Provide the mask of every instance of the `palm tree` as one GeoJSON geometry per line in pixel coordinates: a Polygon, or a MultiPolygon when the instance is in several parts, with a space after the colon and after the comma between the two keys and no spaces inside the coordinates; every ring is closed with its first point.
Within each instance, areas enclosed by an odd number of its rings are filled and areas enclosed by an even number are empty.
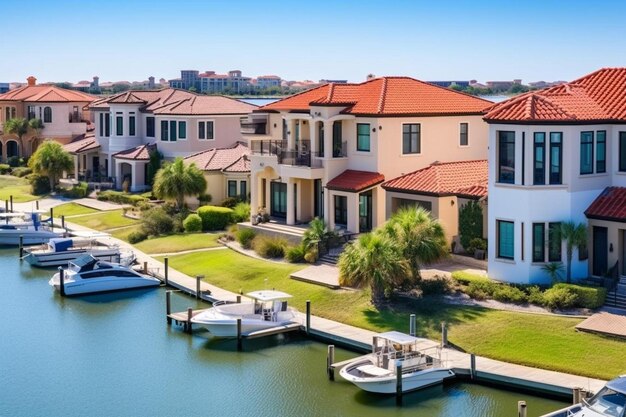
{"type": "MultiPolygon", "coordinates": [[[[35,131],[35,135],[31,139],[31,143],[34,144],[40,137],[41,132],[44,128],[45,127],[41,119],[37,118],[33,118],[28,121],[29,128],[35,131]]],[[[32,150],[32,146],[31,144],[31,148],[32,150]]]]}
{"type": "Polygon", "coordinates": [[[560,236],[560,240],[565,241],[566,245],[567,266],[566,271],[567,283],[571,283],[571,266],[574,246],[579,249],[587,245],[587,229],[586,224],[569,221],[567,222],[562,222],[557,230],[560,236]]]}
{"type": "Polygon", "coordinates": [[[309,228],[305,231],[302,239],[302,243],[306,251],[312,250],[318,242],[325,242],[332,238],[336,236],[336,232],[329,230],[323,219],[316,217],[309,224],[309,228]]]}
{"type": "Polygon", "coordinates": [[[398,244],[404,259],[408,260],[412,280],[416,282],[420,277],[420,265],[434,262],[441,259],[447,255],[447,244],[443,228],[439,222],[433,219],[428,211],[420,207],[406,207],[397,211],[385,225],[382,232],[398,244]]]}
{"type": "Polygon", "coordinates": [[[42,144],[31,157],[28,162],[29,167],[37,174],[48,177],[52,191],[56,185],[58,180],[64,171],[70,171],[74,166],[72,157],[68,152],[63,149],[62,145],[55,141],[48,139],[42,144]]]}
{"type": "Polygon", "coordinates": [[[541,269],[549,275],[553,285],[559,282],[561,278],[561,274],[564,268],[562,263],[558,262],[553,262],[542,265],[541,269]]]}
{"type": "Polygon", "coordinates": [[[184,207],[184,197],[198,195],[206,191],[207,183],[201,170],[197,168],[195,164],[186,165],[182,158],[178,157],[174,162],[167,164],[156,173],[154,181],[153,190],[158,197],[168,199],[175,199],[179,211],[184,207]]]}
{"type": "Polygon", "coordinates": [[[29,123],[27,119],[23,118],[13,118],[8,120],[4,124],[4,129],[5,133],[10,134],[14,134],[18,137],[18,141],[20,146],[20,156],[23,157],[24,155],[24,151],[23,136],[27,134],[29,127],[29,123]]]}
{"type": "Polygon", "coordinates": [[[340,284],[349,286],[362,287],[369,285],[371,287],[373,304],[377,305],[384,299],[385,289],[392,288],[404,280],[409,271],[408,264],[392,240],[379,233],[369,233],[360,236],[355,242],[347,246],[341,255],[338,263],[340,284]]]}

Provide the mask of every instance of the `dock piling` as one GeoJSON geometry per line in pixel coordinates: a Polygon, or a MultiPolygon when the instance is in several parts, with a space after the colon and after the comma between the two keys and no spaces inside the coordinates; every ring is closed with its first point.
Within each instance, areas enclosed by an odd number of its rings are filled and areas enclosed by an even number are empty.
{"type": "Polygon", "coordinates": [[[333,345],[328,345],[327,354],[327,375],[329,379],[329,380],[334,381],[334,369],[332,365],[335,361],[335,346],[333,345]]]}
{"type": "Polygon", "coordinates": [[[53,217],[54,211],[52,207],[50,209],[50,226],[53,227],[54,227],[54,219],[53,217]]]}
{"type": "Polygon", "coordinates": [[[172,320],[170,316],[171,312],[171,291],[167,290],[169,291],[166,291],[166,312],[167,324],[170,325],[172,324],[172,320]]]}
{"type": "Polygon", "coordinates": [[[238,351],[242,351],[243,350],[242,341],[242,322],[241,318],[238,318],[237,321],[237,349],[238,351]]]}
{"type": "Polygon", "coordinates": [[[148,272],[148,262],[146,261],[144,261],[143,266],[143,274],[147,274],[148,272]]]}
{"type": "Polygon", "coordinates": [[[61,226],[64,230],[65,228],[65,217],[63,214],[61,217],[61,226]]]}
{"type": "Polygon", "coordinates": [[[241,295],[237,295],[236,298],[236,303],[239,303],[237,304],[241,303],[241,295]]]}
{"type": "Polygon", "coordinates": [[[377,336],[373,336],[372,339],[372,353],[376,353],[376,349],[378,344],[378,338],[377,336]]]}
{"type": "Polygon", "coordinates": [[[448,334],[446,322],[442,322],[441,324],[442,340],[441,347],[443,348],[448,346],[448,334]]]}
{"type": "Polygon", "coordinates": [[[416,336],[416,316],[415,314],[411,314],[410,317],[410,325],[409,334],[414,337],[416,336]]]}
{"type": "Polygon", "coordinates": [[[165,257],[164,260],[164,282],[167,287],[168,284],[168,257],[165,257]]]}
{"type": "Polygon", "coordinates": [[[402,384],[403,383],[402,378],[402,361],[397,359],[395,367],[396,373],[396,402],[398,405],[402,405],[402,394],[403,389],[402,384]]]}
{"type": "Polygon", "coordinates": [[[5,212],[8,213],[9,211],[9,204],[8,200],[5,200],[5,212]]]}
{"type": "Polygon", "coordinates": [[[13,201],[13,195],[10,195],[10,212],[12,213],[14,212],[13,201]]]}
{"type": "Polygon", "coordinates": [[[311,324],[310,326],[311,320],[311,304],[310,300],[306,300],[306,334],[308,335],[310,334],[310,330],[311,324]]]}
{"type": "Polygon", "coordinates": [[[518,401],[518,417],[527,417],[527,405],[525,401],[518,401]]]}
{"type": "Polygon", "coordinates": [[[191,320],[193,316],[193,312],[192,308],[188,308],[187,311],[187,320],[186,327],[187,333],[192,334],[192,324],[191,320]]]}
{"type": "Polygon", "coordinates": [[[204,277],[204,275],[197,275],[196,278],[196,288],[195,295],[196,299],[202,298],[201,297],[201,281],[204,277]]]}
{"type": "Polygon", "coordinates": [[[24,248],[23,247],[23,235],[20,235],[19,238],[19,255],[20,261],[22,261],[24,248]]]}
{"type": "Polygon", "coordinates": [[[35,201],[36,205],[36,210],[39,210],[39,200],[37,200],[35,201]]]}
{"type": "Polygon", "coordinates": [[[473,354],[470,354],[470,376],[472,380],[475,379],[476,375],[476,363],[475,354],[471,353],[473,354]]]}
{"type": "Polygon", "coordinates": [[[582,400],[581,393],[582,389],[579,387],[576,387],[572,388],[572,393],[573,397],[572,398],[572,402],[574,405],[577,404],[581,403],[581,398],[582,400]]]}
{"type": "Polygon", "coordinates": [[[64,271],[62,267],[58,267],[59,273],[59,286],[60,294],[61,296],[65,296],[64,279],[64,271]]]}

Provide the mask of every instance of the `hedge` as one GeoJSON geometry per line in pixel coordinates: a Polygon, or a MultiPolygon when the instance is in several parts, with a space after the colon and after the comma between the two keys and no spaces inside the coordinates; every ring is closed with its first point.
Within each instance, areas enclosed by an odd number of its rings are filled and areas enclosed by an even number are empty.
{"type": "Polygon", "coordinates": [[[122,192],[117,191],[107,190],[99,193],[97,199],[101,201],[109,201],[120,204],[127,204],[135,206],[140,202],[149,201],[146,197],[140,195],[134,194],[130,194],[122,192]]]}
{"type": "Polygon", "coordinates": [[[572,284],[560,283],[553,286],[553,288],[566,288],[576,295],[575,305],[585,308],[591,309],[595,309],[600,307],[604,304],[607,292],[605,288],[601,287],[592,287],[572,284]]]}
{"type": "Polygon", "coordinates": [[[454,280],[463,285],[469,285],[474,282],[480,282],[491,281],[490,279],[481,275],[475,274],[469,272],[463,271],[454,271],[451,275],[454,280]]]}
{"type": "Polygon", "coordinates": [[[196,211],[202,220],[202,226],[204,231],[211,231],[224,230],[228,224],[232,223],[233,210],[229,208],[217,206],[202,206],[196,211]]]}
{"type": "Polygon", "coordinates": [[[183,226],[185,231],[188,232],[200,232],[202,229],[202,220],[199,215],[195,214],[192,213],[187,216],[183,222],[183,226]]]}

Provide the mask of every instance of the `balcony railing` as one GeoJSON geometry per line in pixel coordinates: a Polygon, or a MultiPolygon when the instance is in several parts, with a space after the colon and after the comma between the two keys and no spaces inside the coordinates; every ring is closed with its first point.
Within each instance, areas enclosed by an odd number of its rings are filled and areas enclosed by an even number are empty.
{"type": "Polygon", "coordinates": [[[333,143],[333,150],[332,154],[333,158],[336,158],[347,157],[347,143],[345,140],[344,142],[338,143],[333,143]]]}
{"type": "Polygon", "coordinates": [[[301,166],[313,168],[322,168],[322,160],[318,158],[318,152],[309,152],[305,151],[301,152],[295,151],[283,151],[278,157],[279,164],[289,165],[294,166],[301,166]]]}
{"type": "Polygon", "coordinates": [[[303,166],[313,168],[322,168],[322,162],[319,158],[319,153],[310,151],[310,140],[300,140],[296,149],[288,149],[287,141],[251,141],[251,152],[255,155],[276,155],[279,164],[295,166],[303,166]]]}
{"type": "Polygon", "coordinates": [[[80,113],[78,112],[70,112],[69,115],[69,123],[78,123],[82,122],[82,118],[80,113]]]}

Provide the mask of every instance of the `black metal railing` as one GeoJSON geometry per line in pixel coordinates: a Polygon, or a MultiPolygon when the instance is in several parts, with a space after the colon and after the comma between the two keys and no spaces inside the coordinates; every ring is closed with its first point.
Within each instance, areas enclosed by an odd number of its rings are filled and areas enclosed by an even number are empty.
{"type": "Polygon", "coordinates": [[[300,151],[283,151],[278,157],[279,164],[295,166],[304,166],[312,168],[322,168],[322,160],[317,156],[319,156],[317,152],[300,151]]]}
{"type": "Polygon", "coordinates": [[[78,112],[70,112],[69,115],[69,123],[78,123],[82,122],[82,118],[80,113],[78,112]]]}
{"type": "Polygon", "coordinates": [[[280,141],[251,141],[250,144],[252,155],[276,155],[278,159],[279,164],[294,166],[304,166],[312,168],[322,168],[322,163],[319,152],[310,152],[311,146],[310,140],[299,140],[295,149],[288,149],[287,141],[282,140],[280,141]]]}
{"type": "Polygon", "coordinates": [[[332,152],[333,158],[347,157],[347,142],[343,141],[345,142],[337,143],[333,143],[333,148],[332,152]]]}
{"type": "Polygon", "coordinates": [[[251,140],[250,143],[251,153],[257,155],[279,155],[282,151],[287,149],[287,141],[277,140],[251,140]]]}

